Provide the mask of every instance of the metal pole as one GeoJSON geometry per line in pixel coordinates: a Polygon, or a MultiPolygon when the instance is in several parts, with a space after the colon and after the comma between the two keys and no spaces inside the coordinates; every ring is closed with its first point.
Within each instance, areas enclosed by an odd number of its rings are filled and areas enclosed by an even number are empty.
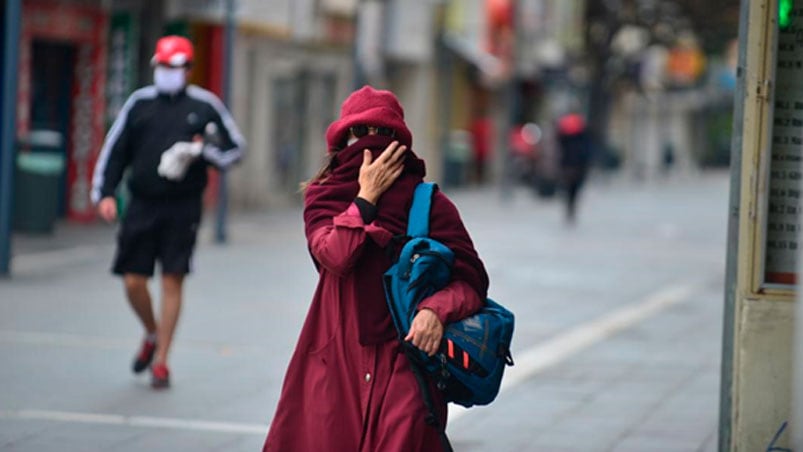
{"type": "Polygon", "coordinates": [[[361,13],[364,0],[357,0],[357,8],[354,17],[354,34],[352,48],[352,89],[357,90],[367,83],[367,82],[360,54],[361,25],[362,13],[361,13]]]}
{"type": "MultiPolygon", "coordinates": [[[[231,75],[234,23],[234,16],[235,0],[226,0],[226,22],[224,36],[224,44],[223,91],[223,102],[228,106],[231,100],[231,75]]],[[[225,243],[227,239],[227,233],[226,226],[228,205],[227,186],[227,175],[226,170],[221,169],[219,172],[219,180],[217,202],[216,229],[215,238],[216,243],[225,243]]]]}
{"type": "Polygon", "coordinates": [[[462,181],[458,175],[454,181],[445,176],[455,170],[449,164],[455,164],[450,156],[452,108],[452,63],[445,37],[446,33],[445,14],[441,13],[438,24],[436,46],[438,93],[438,111],[440,147],[440,155],[443,168],[441,172],[444,185],[448,187],[451,182],[458,186],[462,181]]]}
{"type": "MultiPolygon", "coordinates": [[[[789,424],[791,431],[791,437],[790,450],[803,451],[803,293],[797,286],[795,301],[795,316],[793,324],[793,368],[792,379],[793,383],[792,392],[793,396],[792,401],[792,412],[789,424]]],[[[803,253],[799,249],[796,254],[798,275],[803,274],[803,253]]],[[[798,233],[798,243],[803,243],[803,230],[798,233]]],[[[799,164],[798,169],[803,171],[803,164],[799,164]]],[[[792,20],[796,22],[799,17],[794,17],[792,20]]]]}
{"type": "Polygon", "coordinates": [[[518,102],[516,76],[514,75],[506,83],[503,94],[507,110],[499,133],[501,137],[497,141],[501,143],[499,150],[501,154],[501,164],[500,193],[502,201],[509,201],[512,199],[514,179],[514,169],[510,146],[510,132],[515,124],[516,112],[518,102]]]}
{"type": "MultiPolygon", "coordinates": [[[[803,342],[803,293],[797,290],[793,334],[793,361],[792,416],[789,424],[792,437],[790,446],[792,450],[803,451],[803,380],[803,342]]],[[[798,261],[797,266],[799,275],[803,269],[803,255],[799,250],[796,257],[798,261]]],[[[798,244],[803,238],[803,231],[798,233],[798,244]]]]}
{"type": "Polygon", "coordinates": [[[510,59],[511,71],[510,77],[504,88],[505,104],[508,111],[502,124],[501,137],[502,169],[500,183],[500,190],[502,201],[511,201],[515,179],[512,151],[510,147],[510,133],[519,116],[520,104],[518,93],[519,69],[519,56],[522,38],[518,14],[520,10],[517,0],[511,0],[512,15],[511,19],[512,33],[512,46],[510,59]]]}
{"type": "Polygon", "coordinates": [[[737,278],[739,265],[738,258],[739,216],[739,208],[741,201],[742,138],[744,114],[743,110],[746,93],[745,65],[746,61],[749,8],[751,1],[742,1],[740,6],[737,83],[734,99],[733,130],[731,144],[730,181],[730,199],[728,213],[728,230],[726,270],[721,369],[718,450],[724,452],[731,450],[733,368],[737,278]]]}
{"type": "Polygon", "coordinates": [[[2,95],[2,110],[0,110],[0,276],[10,276],[11,252],[11,231],[13,207],[13,182],[15,157],[16,109],[19,42],[21,14],[21,0],[6,0],[5,5],[5,21],[4,25],[5,33],[3,39],[4,50],[1,93],[2,95]]]}

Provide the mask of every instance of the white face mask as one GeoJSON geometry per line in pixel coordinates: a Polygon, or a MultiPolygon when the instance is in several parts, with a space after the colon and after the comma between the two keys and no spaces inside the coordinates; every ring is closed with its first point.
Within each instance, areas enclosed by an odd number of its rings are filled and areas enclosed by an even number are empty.
{"type": "Polygon", "coordinates": [[[177,68],[173,68],[162,66],[157,66],[154,70],[154,84],[159,92],[170,94],[174,94],[180,91],[185,86],[186,80],[186,69],[182,67],[177,68]]]}

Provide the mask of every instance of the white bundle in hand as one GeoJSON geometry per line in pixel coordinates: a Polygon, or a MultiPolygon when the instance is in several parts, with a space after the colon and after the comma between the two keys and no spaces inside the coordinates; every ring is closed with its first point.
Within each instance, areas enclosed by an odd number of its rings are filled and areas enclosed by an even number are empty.
{"type": "Polygon", "coordinates": [[[201,154],[203,142],[198,141],[192,142],[177,142],[162,153],[160,163],[158,167],[158,174],[168,179],[176,181],[183,179],[191,162],[201,154]]]}

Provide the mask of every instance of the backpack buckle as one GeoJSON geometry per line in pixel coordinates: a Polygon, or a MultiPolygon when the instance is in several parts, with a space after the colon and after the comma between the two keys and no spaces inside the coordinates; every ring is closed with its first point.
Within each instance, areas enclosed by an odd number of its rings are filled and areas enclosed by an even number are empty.
{"type": "Polygon", "coordinates": [[[448,379],[451,375],[448,369],[447,368],[447,362],[446,357],[442,354],[444,353],[439,353],[438,356],[440,364],[440,371],[441,381],[448,379]]]}
{"type": "Polygon", "coordinates": [[[514,362],[511,354],[509,349],[504,350],[504,356],[505,364],[508,366],[513,366],[514,362]]]}

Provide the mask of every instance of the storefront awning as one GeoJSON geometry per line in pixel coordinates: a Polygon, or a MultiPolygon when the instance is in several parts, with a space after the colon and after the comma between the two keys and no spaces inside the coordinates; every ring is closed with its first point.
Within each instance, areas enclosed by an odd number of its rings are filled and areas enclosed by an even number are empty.
{"type": "Polygon", "coordinates": [[[478,68],[487,78],[492,80],[498,78],[503,72],[504,67],[501,59],[482,49],[477,41],[459,35],[455,33],[446,33],[444,36],[444,44],[461,57],[478,68]]]}

